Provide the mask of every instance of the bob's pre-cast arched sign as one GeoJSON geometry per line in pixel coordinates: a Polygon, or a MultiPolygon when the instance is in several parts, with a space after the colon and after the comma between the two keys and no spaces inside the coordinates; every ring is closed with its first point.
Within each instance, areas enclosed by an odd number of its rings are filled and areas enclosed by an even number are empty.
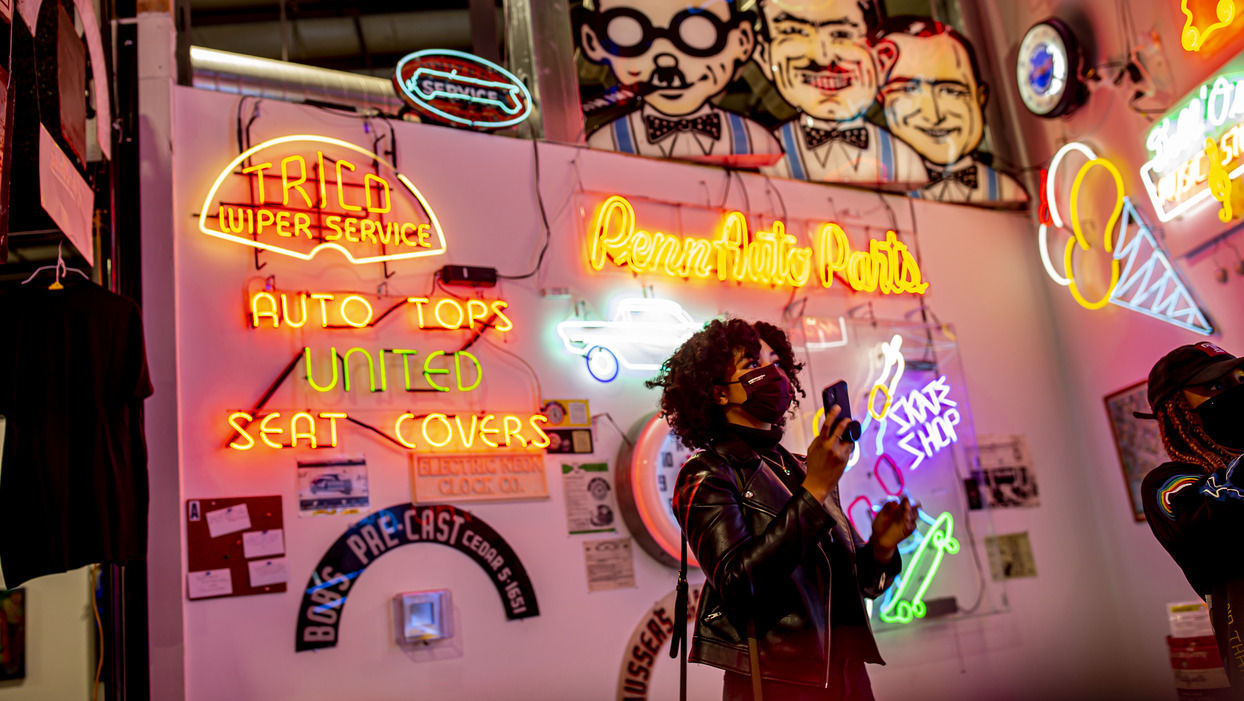
{"type": "Polygon", "coordinates": [[[393,506],[373,514],[350,527],[328,550],[315,568],[307,584],[300,607],[297,626],[296,652],[334,647],[338,639],[338,629],[347,596],[354,583],[371,562],[397,547],[425,543],[449,546],[467,555],[485,571],[495,584],[508,620],[514,620],[538,616],[539,610],[533,586],[524,566],[507,542],[487,524],[469,512],[450,505],[414,505],[406,503],[393,506]]]}

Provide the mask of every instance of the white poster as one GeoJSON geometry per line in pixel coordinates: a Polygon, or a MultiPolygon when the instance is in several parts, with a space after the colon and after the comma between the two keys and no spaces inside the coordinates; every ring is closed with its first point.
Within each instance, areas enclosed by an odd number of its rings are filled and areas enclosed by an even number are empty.
{"type": "Polygon", "coordinates": [[[975,482],[976,491],[973,495],[972,485],[968,484],[969,496],[970,509],[991,508],[1035,507],[1040,505],[1036,477],[1031,457],[1024,436],[1019,435],[981,436],[976,450],[973,454],[973,465],[971,481],[975,482]]]}
{"type": "Polygon", "coordinates": [[[45,128],[41,124],[39,152],[41,204],[43,208],[88,263],[93,267],[93,237],[92,220],[94,196],[92,190],[45,128]]]}
{"type": "Polygon", "coordinates": [[[631,538],[618,538],[583,542],[588,588],[589,592],[636,587],[631,542],[631,538]]]}
{"type": "Polygon", "coordinates": [[[578,534],[604,532],[615,532],[618,515],[611,472],[608,463],[562,464],[563,484],[566,506],[568,532],[573,535],[578,534]]]}
{"type": "Polygon", "coordinates": [[[369,509],[370,504],[367,466],[364,458],[338,458],[317,460],[299,460],[297,472],[300,516],[306,516],[361,513],[369,509]]]}

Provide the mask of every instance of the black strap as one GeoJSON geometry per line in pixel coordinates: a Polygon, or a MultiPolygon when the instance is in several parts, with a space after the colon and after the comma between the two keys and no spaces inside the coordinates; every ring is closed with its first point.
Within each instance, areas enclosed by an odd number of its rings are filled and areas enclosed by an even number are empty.
{"type": "Polygon", "coordinates": [[[748,641],[749,651],[749,669],[752,685],[752,695],[753,701],[763,701],[762,676],[760,666],[755,624],[753,619],[749,618],[747,624],[748,641]]]}
{"type": "Polygon", "coordinates": [[[687,612],[689,595],[687,577],[687,538],[684,530],[681,540],[681,563],[676,592],[674,627],[671,637],[670,657],[680,656],[680,701],[686,701],[687,661],[687,612]]]}

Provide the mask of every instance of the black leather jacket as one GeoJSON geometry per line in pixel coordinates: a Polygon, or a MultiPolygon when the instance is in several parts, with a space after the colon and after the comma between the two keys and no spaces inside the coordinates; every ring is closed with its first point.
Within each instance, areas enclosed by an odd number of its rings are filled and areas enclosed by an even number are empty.
{"type": "MultiPolygon", "coordinates": [[[[674,497],[674,511],[688,538],[688,545],[707,577],[697,613],[689,660],[748,675],[749,669],[747,618],[755,619],[762,678],[819,686],[827,685],[830,655],[830,598],[833,574],[856,577],[860,596],[878,597],[902,568],[898,554],[883,568],[850,523],[838,524],[822,504],[804,488],[793,494],[744,441],[732,436],[691,457],[680,470],[674,497]],[[854,573],[832,573],[827,548],[844,546],[854,554],[854,573]]],[[[869,628],[863,628],[863,634],[852,637],[859,647],[850,656],[884,665],[869,628]]],[[[802,479],[804,460],[779,447],[787,464],[797,464],[802,479]]]]}

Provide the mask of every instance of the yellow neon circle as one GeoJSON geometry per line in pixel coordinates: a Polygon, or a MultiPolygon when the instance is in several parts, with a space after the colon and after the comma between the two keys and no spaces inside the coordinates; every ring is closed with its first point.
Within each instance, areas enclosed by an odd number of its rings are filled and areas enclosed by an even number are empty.
{"type": "Polygon", "coordinates": [[[356,328],[362,328],[367,326],[371,321],[373,314],[373,309],[369,302],[363,297],[359,295],[351,295],[344,298],[340,307],[340,312],[343,319],[347,324],[356,328]],[[352,300],[356,300],[362,303],[367,311],[366,318],[361,322],[356,322],[350,319],[346,313],[347,304],[352,300]]]}
{"type": "Polygon", "coordinates": [[[1092,167],[1099,166],[1105,168],[1112,177],[1116,186],[1116,201],[1111,214],[1107,220],[1103,235],[1104,247],[1107,253],[1113,253],[1113,231],[1121,215],[1123,207],[1123,184],[1120,172],[1114,164],[1104,158],[1096,158],[1085,163],[1078,172],[1073,182],[1070,203],[1070,215],[1073,232],[1073,238],[1069,239],[1064,251],[1064,268],[1068,279],[1070,292],[1079,304],[1087,309],[1094,310],[1102,308],[1109,303],[1120,277],[1120,268],[1118,260],[1112,257],[1111,266],[1111,280],[1104,296],[1098,301],[1090,302],[1083,297],[1076,282],[1073,264],[1073,253],[1077,244],[1085,251],[1092,250],[1084,236],[1079,216],[1079,194],[1085,177],[1092,167]]]}
{"type": "Polygon", "coordinates": [[[887,415],[892,403],[892,397],[887,387],[879,383],[874,386],[869,395],[868,404],[868,409],[871,416],[878,421],[884,420],[885,416],[887,415]],[[882,409],[879,415],[874,409],[876,395],[879,390],[884,393],[885,399],[882,409]]]}

